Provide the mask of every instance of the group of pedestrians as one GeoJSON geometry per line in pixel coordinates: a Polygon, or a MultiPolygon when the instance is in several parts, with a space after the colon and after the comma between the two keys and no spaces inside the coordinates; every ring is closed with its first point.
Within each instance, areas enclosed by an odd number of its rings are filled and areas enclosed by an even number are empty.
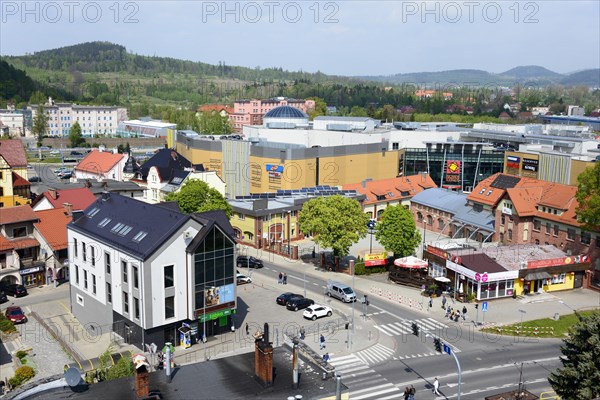
{"type": "Polygon", "coordinates": [[[410,386],[406,387],[404,393],[404,399],[407,400],[414,400],[415,396],[416,390],[411,384],[410,386]]]}
{"type": "Polygon", "coordinates": [[[278,280],[278,284],[287,284],[287,274],[285,273],[279,272],[278,280]]]}
{"type": "Polygon", "coordinates": [[[463,320],[466,320],[467,313],[467,309],[466,306],[463,306],[462,313],[458,310],[454,310],[452,307],[448,306],[446,310],[446,312],[445,317],[450,319],[451,321],[458,322],[458,320],[462,317],[463,320]]]}

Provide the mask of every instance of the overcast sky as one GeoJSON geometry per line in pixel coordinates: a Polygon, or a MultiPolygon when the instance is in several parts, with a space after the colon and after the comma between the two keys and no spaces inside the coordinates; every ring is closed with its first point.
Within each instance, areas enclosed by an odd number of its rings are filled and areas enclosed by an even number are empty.
{"type": "Polygon", "coordinates": [[[216,63],[223,61],[229,65],[270,67],[275,66],[290,70],[321,71],[329,74],[350,75],[387,75],[399,73],[461,69],[481,69],[493,72],[501,72],[520,65],[539,65],[560,73],[600,67],[600,1],[554,1],[550,0],[527,2],[503,1],[334,1],[330,2],[302,1],[213,2],[209,1],[132,1],[128,2],[67,0],[31,2],[0,0],[0,54],[19,55],[83,42],[102,40],[124,45],[130,52],[216,63]]]}

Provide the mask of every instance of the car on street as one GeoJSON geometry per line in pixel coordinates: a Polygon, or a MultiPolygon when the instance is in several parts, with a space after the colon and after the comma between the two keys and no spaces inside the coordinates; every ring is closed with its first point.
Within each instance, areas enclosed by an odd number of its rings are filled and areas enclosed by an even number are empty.
{"type": "Polygon", "coordinates": [[[7,296],[4,292],[0,292],[0,304],[8,301],[8,297],[7,296]]]}
{"type": "Polygon", "coordinates": [[[306,308],[314,304],[314,301],[310,299],[302,297],[294,297],[290,298],[285,307],[289,310],[298,311],[298,310],[306,308]]]}
{"type": "Polygon", "coordinates": [[[245,275],[241,274],[237,274],[236,276],[236,280],[238,285],[244,284],[248,284],[252,282],[252,279],[249,277],[245,275]]]}
{"type": "Polygon", "coordinates": [[[30,183],[38,182],[42,182],[42,179],[38,176],[33,176],[28,179],[30,183]]]}
{"type": "Polygon", "coordinates": [[[50,154],[53,155],[59,155],[60,153],[60,151],[58,150],[54,150],[50,151],[50,154]]]}
{"type": "Polygon", "coordinates": [[[73,178],[72,177],[72,173],[70,172],[66,172],[68,173],[65,173],[61,175],[60,174],[60,179],[61,179],[65,180],[73,178]]]}
{"type": "Polygon", "coordinates": [[[72,156],[83,156],[84,154],[82,152],[76,151],[71,151],[70,154],[72,156]]]}
{"type": "Polygon", "coordinates": [[[0,291],[2,291],[13,296],[18,297],[26,296],[28,294],[27,290],[23,285],[17,284],[7,284],[9,285],[4,285],[0,286],[0,291]]]}
{"type": "Polygon", "coordinates": [[[56,174],[59,174],[64,173],[69,171],[69,168],[65,167],[60,167],[54,170],[55,175],[56,174]]]}
{"type": "Polygon", "coordinates": [[[303,313],[303,317],[308,319],[315,320],[322,317],[328,317],[332,315],[332,310],[329,306],[318,305],[314,304],[307,308],[303,313]]]}
{"type": "Polygon", "coordinates": [[[253,268],[261,268],[263,267],[263,263],[261,260],[251,256],[247,256],[241,255],[237,257],[237,267],[240,268],[248,267],[253,268]]]}
{"type": "Polygon", "coordinates": [[[22,307],[15,306],[11,306],[6,308],[5,314],[6,318],[15,324],[23,323],[27,323],[27,318],[21,308],[22,307]]]}
{"type": "Polygon", "coordinates": [[[287,292],[280,295],[276,298],[276,303],[280,305],[286,306],[289,300],[294,297],[303,297],[302,295],[296,294],[289,292],[287,292]]]}
{"type": "Polygon", "coordinates": [[[27,169],[33,169],[33,166],[30,164],[28,164],[27,167],[27,169]]]}

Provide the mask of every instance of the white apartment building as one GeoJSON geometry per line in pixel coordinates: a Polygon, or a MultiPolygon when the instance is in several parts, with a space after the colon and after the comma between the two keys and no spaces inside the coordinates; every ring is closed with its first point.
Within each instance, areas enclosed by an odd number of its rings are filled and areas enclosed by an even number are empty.
{"type": "Polygon", "coordinates": [[[24,115],[16,112],[12,110],[0,110],[0,126],[8,128],[9,135],[16,137],[20,137],[25,135],[24,115]]]}
{"type": "MultiPolygon", "coordinates": [[[[95,106],[79,105],[71,103],[55,103],[50,97],[48,102],[44,108],[49,117],[48,124],[48,136],[55,137],[67,137],[74,122],[78,122],[81,127],[83,136],[94,137],[100,135],[116,135],[119,122],[127,120],[127,109],[123,107],[109,106],[95,106]]],[[[31,106],[34,119],[37,112],[37,106],[31,106]]]]}

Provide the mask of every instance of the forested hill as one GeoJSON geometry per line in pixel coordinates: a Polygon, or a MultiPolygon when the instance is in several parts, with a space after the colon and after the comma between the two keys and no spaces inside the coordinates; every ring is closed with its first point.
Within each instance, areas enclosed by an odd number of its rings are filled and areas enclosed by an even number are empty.
{"type": "Polygon", "coordinates": [[[43,92],[50,96],[66,99],[71,99],[70,93],[53,87],[49,87],[33,80],[23,71],[15,68],[5,61],[0,60],[0,99],[11,99],[17,102],[29,100],[34,91],[38,90],[43,92]]]}
{"type": "Polygon", "coordinates": [[[18,66],[56,71],[103,72],[125,72],[129,74],[160,74],[165,73],[188,74],[200,77],[219,77],[232,78],[246,81],[285,80],[310,80],[314,82],[319,82],[335,80],[340,82],[353,80],[347,77],[329,76],[319,72],[313,73],[285,71],[279,67],[260,69],[226,65],[223,61],[216,65],[164,57],[146,56],[129,53],[124,46],[106,42],[89,42],[71,46],[36,52],[30,55],[18,56],[9,56],[3,57],[18,66]]]}

